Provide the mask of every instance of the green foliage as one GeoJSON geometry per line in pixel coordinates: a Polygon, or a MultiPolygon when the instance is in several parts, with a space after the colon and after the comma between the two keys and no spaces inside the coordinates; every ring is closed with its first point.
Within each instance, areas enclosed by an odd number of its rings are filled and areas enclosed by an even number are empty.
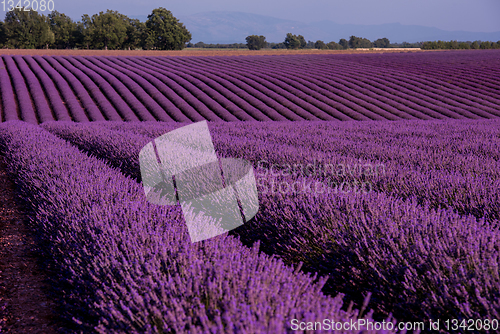
{"type": "Polygon", "coordinates": [[[389,39],[385,38],[380,38],[382,39],[378,39],[373,42],[373,46],[377,48],[388,48],[390,47],[390,43],[389,39]]]}
{"type": "Polygon", "coordinates": [[[340,39],[338,44],[343,48],[341,49],[348,49],[349,47],[349,42],[345,39],[340,39]]]}
{"type": "Polygon", "coordinates": [[[76,42],[77,24],[69,17],[57,11],[53,11],[52,13],[48,14],[48,18],[50,23],[51,29],[54,33],[54,43],[50,45],[58,49],[69,49],[74,47],[76,42]]]}
{"type": "Polygon", "coordinates": [[[127,33],[128,19],[126,16],[119,13],[116,11],[108,10],[105,12],[101,12],[98,14],[94,14],[91,18],[91,24],[89,33],[91,48],[96,49],[121,49],[123,44],[127,38],[127,33]]]}
{"type": "Polygon", "coordinates": [[[161,8],[154,9],[146,21],[146,27],[148,32],[147,45],[146,43],[147,48],[152,48],[160,50],[180,50],[184,48],[187,42],[191,41],[191,35],[184,25],[178,21],[178,19],[174,17],[170,11],[160,7],[161,8]]]}
{"type": "Polygon", "coordinates": [[[247,44],[243,43],[220,44],[219,43],[215,44],[207,44],[201,41],[194,44],[192,43],[188,43],[185,47],[192,48],[199,48],[220,49],[248,49],[247,44]]]}
{"type": "Polygon", "coordinates": [[[266,47],[267,45],[266,40],[265,42],[265,37],[261,35],[262,36],[255,35],[251,35],[246,37],[246,43],[249,50],[259,50],[266,47]]]}
{"type": "Polygon", "coordinates": [[[349,45],[349,47],[354,48],[369,48],[373,47],[372,42],[367,39],[354,36],[350,36],[349,45]]]}
{"type": "Polygon", "coordinates": [[[5,29],[4,24],[1,20],[0,22],[0,48],[3,47],[7,40],[6,32],[5,29]]]}
{"type": "Polygon", "coordinates": [[[493,43],[489,42],[484,41],[486,42],[481,42],[480,47],[480,49],[490,49],[492,48],[492,44],[493,43]]]}
{"type": "Polygon", "coordinates": [[[300,35],[299,36],[291,34],[292,33],[287,33],[287,35],[283,43],[287,49],[297,49],[301,48],[302,44],[302,43],[306,44],[304,37],[300,35]],[[302,40],[299,38],[302,37],[302,40]]]}
{"type": "Polygon", "coordinates": [[[344,48],[341,45],[333,41],[330,42],[326,44],[326,45],[328,49],[333,50],[341,50],[344,48]]]}
{"type": "Polygon", "coordinates": [[[307,43],[305,39],[302,35],[298,35],[298,38],[300,42],[300,47],[298,48],[302,49],[307,47],[307,43]]]}
{"type": "Polygon", "coordinates": [[[314,45],[315,48],[318,49],[328,49],[328,47],[323,41],[319,40],[317,40],[314,45]]]}
{"type": "Polygon", "coordinates": [[[28,49],[48,47],[51,44],[55,42],[54,33],[52,32],[49,20],[46,16],[35,11],[24,11],[24,7],[19,10],[17,9],[7,12],[5,19],[4,26],[8,46],[13,48],[28,49]]]}
{"type": "Polygon", "coordinates": [[[287,48],[285,44],[283,43],[285,42],[282,42],[278,43],[269,43],[269,47],[271,47],[273,49],[285,49],[287,48]]]}
{"type": "Polygon", "coordinates": [[[492,49],[497,48],[497,43],[486,41],[482,42],[476,41],[472,42],[468,42],[448,41],[438,41],[428,41],[423,43],[421,47],[423,49],[431,50],[434,49],[492,49]]]}
{"type": "Polygon", "coordinates": [[[145,48],[145,42],[148,36],[146,25],[144,22],[141,22],[137,19],[133,19],[127,18],[127,28],[126,33],[127,37],[123,45],[123,49],[136,49],[145,48]]]}

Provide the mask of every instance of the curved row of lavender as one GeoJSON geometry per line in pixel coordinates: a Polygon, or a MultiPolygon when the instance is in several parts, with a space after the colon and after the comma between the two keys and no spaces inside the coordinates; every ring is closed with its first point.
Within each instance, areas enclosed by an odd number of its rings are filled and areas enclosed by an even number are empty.
{"type": "MultiPolygon", "coordinates": [[[[46,256],[50,257],[55,266],[53,281],[64,291],[62,298],[65,303],[66,315],[85,328],[101,332],[148,333],[183,332],[196,333],[280,333],[291,332],[291,320],[312,321],[323,319],[346,322],[361,316],[358,310],[342,311],[342,294],[334,298],[324,296],[321,291],[326,279],[300,273],[298,268],[285,266],[281,260],[259,253],[258,245],[248,249],[232,236],[222,236],[195,244],[191,244],[180,209],[173,207],[164,207],[147,204],[140,185],[99,159],[86,155],[70,144],[39,127],[23,122],[9,122],[0,125],[0,145],[14,179],[31,210],[31,224],[37,231],[46,256]]],[[[365,329],[345,333],[376,333],[365,329]]],[[[362,315],[371,320],[370,312],[362,315]]],[[[377,331],[388,334],[393,331],[377,331]]]]}
{"type": "MultiPolygon", "coordinates": [[[[341,290],[350,299],[360,303],[363,291],[373,291],[379,314],[393,313],[403,320],[462,318],[498,318],[500,314],[500,281],[497,263],[500,252],[498,209],[500,127],[499,121],[479,121],[383,123],[376,129],[369,123],[306,122],[292,123],[210,123],[216,150],[224,156],[245,158],[256,164],[264,159],[268,165],[307,164],[318,158],[324,163],[356,164],[361,161],[386,164],[387,174],[374,178],[374,191],[367,194],[352,193],[300,192],[291,193],[265,191],[261,184],[305,182],[311,184],[323,179],[325,175],[263,175],[257,170],[260,210],[254,220],[232,232],[248,245],[260,240],[262,249],[270,254],[278,255],[288,264],[305,263],[304,270],[330,275],[325,291],[334,294],[341,290]],[[443,161],[441,151],[452,149],[448,159],[443,161]],[[464,201],[460,196],[480,201],[464,201]]],[[[45,128],[88,152],[107,160],[127,174],[139,179],[138,153],[143,142],[182,125],[177,123],[99,123],[85,124],[55,122],[43,124],[45,128]]],[[[344,180],[351,181],[360,175],[348,175],[344,180]]]]}
{"type": "Polygon", "coordinates": [[[498,118],[500,114],[500,80],[498,74],[500,50],[487,50],[472,52],[435,52],[407,54],[309,55],[225,57],[92,57],[70,56],[0,56],[0,90],[1,96],[0,121],[20,119],[35,124],[53,120],[71,120],[79,122],[107,120],[192,122],[205,119],[210,121],[325,120],[367,120],[462,119],[498,118]]]}

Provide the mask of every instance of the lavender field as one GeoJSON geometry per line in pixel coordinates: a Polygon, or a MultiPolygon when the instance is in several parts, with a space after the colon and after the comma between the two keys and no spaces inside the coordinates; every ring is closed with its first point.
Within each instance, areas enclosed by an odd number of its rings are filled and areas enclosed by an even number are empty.
{"type": "Polygon", "coordinates": [[[398,54],[213,57],[142,57],[0,56],[0,150],[41,250],[40,256],[49,260],[52,275],[50,279],[70,332],[135,333],[491,333],[500,332],[500,51],[477,51],[398,54]],[[225,235],[191,244],[180,207],[149,204],[142,191],[139,152],[149,141],[169,131],[206,119],[219,157],[248,159],[255,169],[260,210],[251,221],[225,235]],[[312,330],[308,325],[326,319],[331,323],[384,323],[384,327],[312,330]],[[440,330],[430,330],[430,323],[440,320],[440,330]]]}

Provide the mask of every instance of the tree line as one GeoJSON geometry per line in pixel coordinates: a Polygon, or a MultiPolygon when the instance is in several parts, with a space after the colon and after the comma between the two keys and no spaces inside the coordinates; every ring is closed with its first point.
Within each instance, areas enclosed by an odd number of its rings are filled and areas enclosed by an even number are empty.
{"type": "Polygon", "coordinates": [[[79,22],[75,22],[68,16],[55,10],[46,16],[35,11],[25,11],[21,8],[7,12],[4,22],[0,21],[0,47],[24,49],[43,48],[68,49],[78,48],[83,49],[98,49],[113,50],[117,49],[172,50],[182,50],[191,39],[191,35],[184,25],[165,8],[160,7],[153,10],[145,22],[130,18],[116,11],[108,10],[91,16],[84,14],[79,22]]]}
{"type": "Polygon", "coordinates": [[[455,40],[453,41],[437,41],[433,41],[423,42],[422,49],[430,50],[431,49],[500,49],[500,41],[496,42],[482,41],[477,41],[459,42],[455,40]]]}
{"type": "Polygon", "coordinates": [[[256,50],[264,48],[283,49],[319,49],[342,50],[352,48],[372,48],[374,47],[379,48],[402,47],[421,47],[421,43],[414,43],[412,44],[408,43],[398,44],[390,43],[389,39],[383,38],[378,39],[373,42],[365,38],[351,36],[349,40],[344,39],[340,39],[338,43],[333,41],[326,43],[320,39],[315,42],[311,41],[306,41],[302,35],[295,35],[291,33],[288,33],[284,41],[280,43],[266,43],[264,36],[251,35],[246,38],[248,48],[252,50],[256,50]]]}

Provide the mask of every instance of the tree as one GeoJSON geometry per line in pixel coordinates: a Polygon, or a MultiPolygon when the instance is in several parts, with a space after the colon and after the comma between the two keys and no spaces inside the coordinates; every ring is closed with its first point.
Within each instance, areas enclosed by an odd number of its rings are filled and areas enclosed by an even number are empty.
{"type": "Polygon", "coordinates": [[[480,47],[480,49],[491,49],[491,43],[489,42],[481,42],[480,47]]]}
{"type": "Polygon", "coordinates": [[[6,38],[6,34],[4,24],[1,20],[0,22],[0,48],[3,47],[7,40],[6,38]]]}
{"type": "Polygon", "coordinates": [[[343,48],[341,49],[348,49],[349,47],[349,42],[345,39],[340,39],[338,44],[343,48]]]}
{"type": "Polygon", "coordinates": [[[251,35],[246,37],[246,44],[249,50],[259,50],[266,47],[267,43],[265,40],[265,37],[261,35],[262,36],[255,35],[251,35]]]}
{"type": "Polygon", "coordinates": [[[137,19],[133,19],[127,18],[127,22],[126,35],[127,37],[123,45],[124,48],[129,50],[133,49],[142,48],[146,48],[146,44],[145,42],[148,36],[145,22],[141,22],[137,19]]]}
{"type": "Polygon", "coordinates": [[[380,38],[382,39],[378,39],[373,42],[373,46],[379,48],[388,48],[390,47],[390,43],[389,39],[385,38],[380,38]]]}
{"type": "Polygon", "coordinates": [[[471,49],[478,49],[480,48],[480,44],[479,41],[475,41],[471,44],[470,48],[471,46],[471,49]]]}
{"type": "Polygon", "coordinates": [[[328,49],[327,45],[322,41],[321,40],[317,40],[314,45],[314,48],[319,49],[328,49]]]}
{"type": "Polygon", "coordinates": [[[8,11],[5,18],[4,26],[7,42],[8,45],[13,48],[18,48],[27,49],[48,47],[48,45],[54,42],[54,35],[51,29],[48,18],[44,15],[32,10],[28,11],[24,11],[24,8],[8,11]]]}
{"type": "Polygon", "coordinates": [[[75,42],[78,47],[83,48],[89,49],[91,45],[92,41],[93,25],[92,20],[88,14],[83,14],[81,20],[77,24],[77,29],[75,35],[75,42]]]}
{"type": "Polygon", "coordinates": [[[370,48],[372,47],[372,43],[367,39],[354,36],[351,36],[349,42],[349,46],[352,48],[370,48]]]}
{"type": "Polygon", "coordinates": [[[154,9],[148,17],[146,24],[148,35],[148,44],[154,48],[161,50],[180,50],[184,48],[187,42],[191,40],[192,36],[185,26],[174,17],[170,11],[162,7],[154,9]]]}
{"type": "Polygon", "coordinates": [[[77,24],[69,17],[57,11],[53,11],[52,13],[48,14],[48,18],[50,23],[51,29],[54,33],[54,42],[53,44],[55,48],[65,48],[67,49],[75,47],[75,40],[77,29],[77,24]]]}
{"type": "Polygon", "coordinates": [[[335,42],[332,41],[332,42],[327,43],[327,45],[325,45],[329,48],[327,49],[334,50],[340,50],[344,48],[339,44],[335,42]]]}
{"type": "Polygon", "coordinates": [[[99,12],[99,14],[94,14],[91,18],[90,42],[91,48],[98,49],[119,49],[123,48],[123,44],[127,38],[127,34],[128,18],[124,15],[112,10],[108,10],[105,12],[99,12]]]}
{"type": "Polygon", "coordinates": [[[299,36],[291,34],[292,33],[287,33],[287,35],[283,43],[287,49],[299,49],[301,46],[301,41],[299,37],[299,36]]]}
{"type": "Polygon", "coordinates": [[[302,35],[298,35],[298,38],[300,42],[300,49],[302,49],[306,47],[307,45],[307,43],[305,39],[302,35]]]}

